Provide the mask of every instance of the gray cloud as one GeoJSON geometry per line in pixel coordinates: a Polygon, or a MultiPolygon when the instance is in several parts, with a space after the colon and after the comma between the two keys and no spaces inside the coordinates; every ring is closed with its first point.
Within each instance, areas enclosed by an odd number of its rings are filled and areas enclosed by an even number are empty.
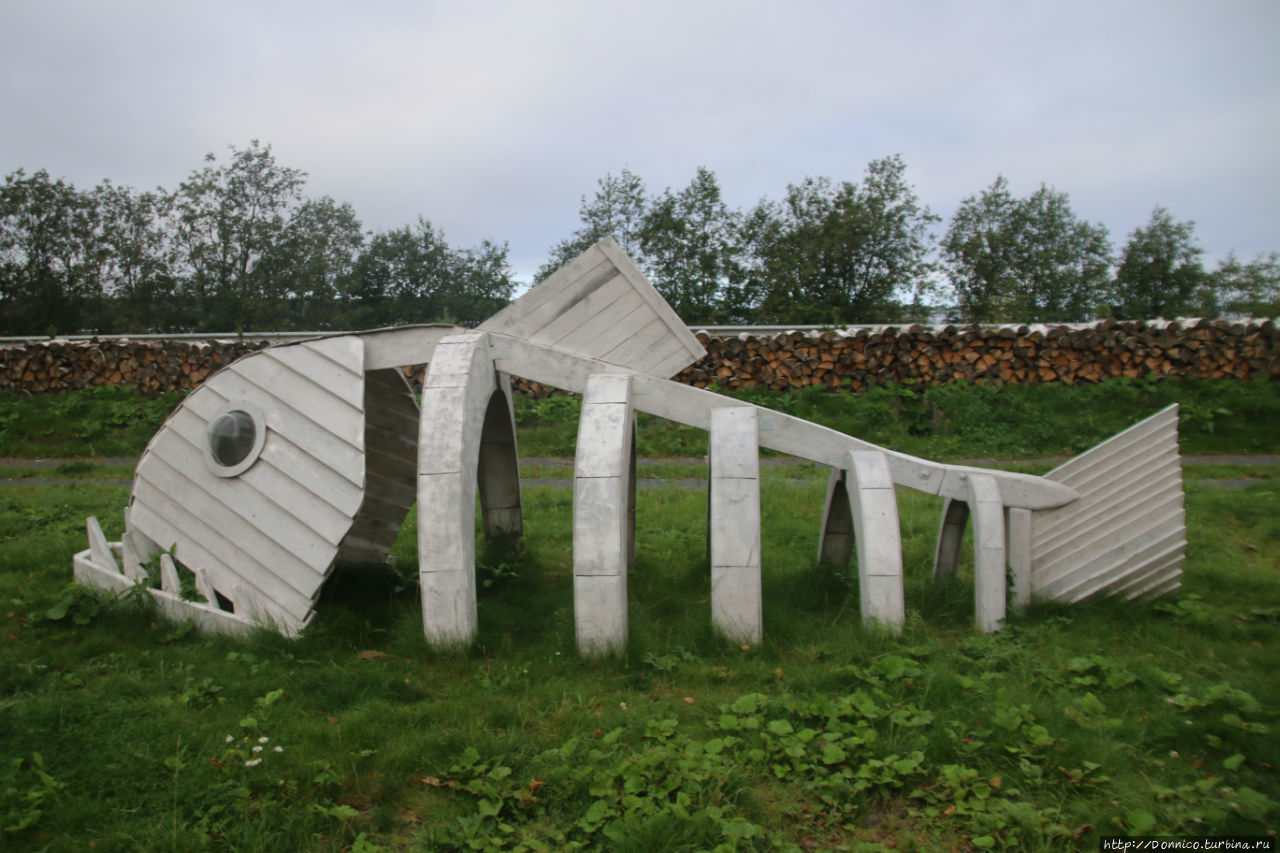
{"type": "Polygon", "coordinates": [[[204,156],[257,138],[272,145],[280,162],[310,172],[309,193],[351,201],[369,228],[398,227],[424,215],[461,245],[487,238],[510,241],[513,265],[527,276],[576,224],[578,201],[605,174],[629,166],[654,190],[685,185],[699,164],[715,170],[731,203],[745,207],[810,174],[857,180],[869,159],[901,152],[921,198],[944,216],[1003,172],[1021,194],[1045,182],[1070,193],[1078,215],[1107,224],[1118,244],[1158,203],[1197,223],[1200,240],[1212,257],[1280,249],[1280,164],[1274,150],[1280,127],[1280,8],[1269,2],[905,2],[654,2],[626,9],[585,2],[338,2],[17,1],[0,8],[0,170],[42,168],[87,187],[105,177],[134,186],[176,186],[204,156]]]}

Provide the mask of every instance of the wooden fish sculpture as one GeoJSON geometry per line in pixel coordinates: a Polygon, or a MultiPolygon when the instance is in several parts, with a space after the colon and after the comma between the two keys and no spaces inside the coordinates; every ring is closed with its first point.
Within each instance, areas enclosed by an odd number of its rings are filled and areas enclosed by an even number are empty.
{"type": "Polygon", "coordinates": [[[138,460],[122,541],[109,544],[95,518],[87,519],[89,548],[73,557],[76,580],[112,592],[142,584],[168,616],[210,630],[236,634],[264,624],[292,636],[309,624],[320,589],[337,564],[382,561],[415,501],[424,632],[434,644],[464,645],[476,635],[474,508],[479,497],[485,536],[522,533],[520,484],[509,376],[516,375],[583,395],[575,463],[573,517],[574,604],[577,642],[584,655],[618,651],[627,638],[627,572],[635,556],[635,413],[644,412],[709,431],[709,514],[711,617],[718,631],[738,643],[762,641],[759,448],[764,447],[831,467],[818,555],[847,564],[856,549],[863,621],[895,630],[904,622],[902,555],[895,488],[902,486],[945,497],[935,560],[935,577],[954,572],[965,528],[973,517],[976,623],[984,631],[998,630],[1009,598],[1021,605],[1036,597],[1073,602],[1099,595],[1157,596],[1179,588],[1185,540],[1176,406],[1159,413],[1042,477],[935,462],[892,451],[801,419],[667,379],[706,354],[700,344],[612,238],[604,239],[474,330],[433,324],[328,336],[274,346],[249,354],[212,375],[176,408],[138,460]],[[400,367],[427,362],[420,407],[400,367]],[[188,573],[203,602],[182,596],[182,572],[188,573]]]}

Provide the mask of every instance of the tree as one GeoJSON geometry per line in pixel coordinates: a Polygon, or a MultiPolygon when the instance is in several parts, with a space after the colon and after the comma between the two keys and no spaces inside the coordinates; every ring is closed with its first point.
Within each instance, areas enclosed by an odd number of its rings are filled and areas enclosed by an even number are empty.
{"type": "Polygon", "coordinates": [[[1026,199],[1017,199],[1009,192],[1007,180],[1001,175],[986,191],[962,200],[941,243],[942,261],[956,298],[955,317],[970,322],[1014,321],[1027,322],[1086,321],[1104,295],[1109,278],[1111,248],[1106,227],[1077,220],[1070,206],[1068,194],[1043,186],[1026,199]]]}
{"type": "Polygon", "coordinates": [[[263,256],[258,284],[260,291],[255,324],[278,329],[326,329],[342,324],[337,299],[347,289],[365,239],[360,221],[350,203],[340,204],[327,195],[318,199],[308,199],[294,209],[278,238],[263,256]]]}
{"type": "Polygon", "coordinates": [[[29,176],[21,169],[7,176],[0,190],[0,315],[0,328],[11,334],[75,333],[86,327],[96,330],[101,329],[102,293],[102,254],[94,237],[99,215],[92,199],[61,179],[53,180],[44,169],[29,176]]]}
{"type": "Polygon", "coordinates": [[[1203,250],[1195,243],[1194,222],[1176,222],[1164,207],[1156,207],[1147,226],[1135,229],[1122,251],[1113,286],[1112,297],[1115,315],[1137,319],[1149,319],[1194,313],[1197,306],[1197,295],[1209,280],[1200,260],[1203,250]]]}
{"type": "Polygon", "coordinates": [[[903,296],[910,295],[918,302],[929,287],[929,226],[939,219],[919,203],[913,188],[905,180],[905,164],[899,155],[870,162],[861,184],[809,178],[799,185],[790,185],[781,206],[763,200],[751,214],[755,258],[752,273],[764,298],[758,314],[761,321],[773,323],[868,322],[895,320],[904,315],[903,296]]]}
{"type": "Polygon", "coordinates": [[[507,259],[507,247],[485,241],[478,249],[458,250],[449,247],[444,234],[421,217],[416,225],[375,234],[356,262],[348,296],[350,308],[344,320],[348,326],[362,327],[433,321],[476,325],[508,303],[514,288],[507,259]]]}
{"type": "Polygon", "coordinates": [[[535,274],[535,280],[539,282],[606,236],[614,236],[624,251],[636,261],[641,262],[641,232],[649,207],[648,197],[642,180],[624,167],[618,177],[610,174],[599,180],[596,194],[590,202],[582,195],[579,211],[581,226],[569,237],[552,247],[549,259],[535,274]]]}
{"type": "Polygon", "coordinates": [[[206,157],[207,165],[180,184],[176,197],[177,241],[198,323],[207,329],[243,326],[248,308],[261,296],[263,284],[256,277],[259,263],[283,236],[290,209],[300,201],[306,173],[277,164],[269,146],[263,147],[254,139],[246,150],[233,147],[229,163],[221,166],[211,152],[206,157]]]}
{"type": "Polygon", "coordinates": [[[172,233],[166,221],[172,210],[173,196],[161,189],[140,193],[129,187],[113,185],[108,179],[94,189],[93,196],[99,218],[98,242],[103,254],[103,290],[110,297],[111,305],[109,325],[112,331],[151,332],[180,327],[183,323],[185,310],[177,290],[171,246],[172,233]]]}
{"type": "Polygon", "coordinates": [[[1243,318],[1280,317],[1280,256],[1273,252],[1267,255],[1260,255],[1248,263],[1241,263],[1232,252],[1209,277],[1209,285],[1206,289],[1208,298],[1202,301],[1203,313],[1208,316],[1226,315],[1243,318]]]}
{"type": "Polygon", "coordinates": [[[743,318],[742,306],[734,304],[729,287],[740,278],[738,256],[741,250],[737,225],[740,215],[725,205],[714,173],[700,166],[688,187],[674,194],[669,189],[653,202],[643,222],[638,241],[647,271],[657,289],[686,323],[720,323],[743,318]]]}

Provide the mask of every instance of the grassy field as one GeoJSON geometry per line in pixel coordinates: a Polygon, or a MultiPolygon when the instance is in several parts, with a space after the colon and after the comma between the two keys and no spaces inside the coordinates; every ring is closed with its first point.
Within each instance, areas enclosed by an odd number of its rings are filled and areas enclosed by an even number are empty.
{"type": "MultiPolygon", "coordinates": [[[[53,474],[76,483],[9,485],[0,490],[0,850],[122,850],[1094,850],[1105,834],[1266,834],[1280,827],[1277,647],[1280,628],[1280,490],[1271,465],[1187,467],[1189,544],[1183,594],[1166,602],[1031,608],[994,636],[973,633],[971,568],[940,586],[929,575],[940,500],[908,491],[900,494],[909,624],[898,638],[861,629],[857,590],[848,571],[814,563],[825,475],[813,466],[764,467],[765,644],[749,648],[725,644],[710,632],[704,492],[673,487],[644,489],[638,495],[638,563],[630,578],[630,646],[624,658],[584,662],[573,651],[570,490],[548,486],[526,490],[526,538],[483,549],[479,563],[480,638],[465,654],[440,654],[422,640],[412,520],[396,544],[397,569],[351,570],[332,579],[312,626],[296,642],[263,633],[244,641],[200,637],[187,626],[164,623],[131,598],[107,602],[69,585],[71,553],[84,547],[83,518],[94,513],[117,538],[128,491],[94,465],[53,474]],[[1212,479],[1252,479],[1244,489],[1219,489],[1212,479]]],[[[553,432],[574,419],[568,401],[524,408],[521,452],[562,455],[553,432]]],[[[909,449],[926,456],[987,455],[977,439],[963,445],[939,426],[909,449]]],[[[132,423],[102,428],[97,455],[136,454],[132,423]]],[[[1247,453],[1276,449],[1271,425],[1231,425],[1247,453]]],[[[1024,444],[1030,456],[1078,447],[1013,430],[999,440],[1024,444]]],[[[1264,386],[1238,386],[1235,408],[1266,411],[1275,396],[1264,386]]],[[[704,477],[698,465],[670,462],[641,469],[644,477],[704,477]]],[[[1119,416],[1076,405],[1076,443],[1085,425],[1119,416]]],[[[70,456],[76,440],[50,440],[40,455],[70,456]]],[[[544,463],[525,476],[571,477],[571,469],[544,463]]],[[[1240,417],[1211,417],[1208,443],[1240,417]]]]}

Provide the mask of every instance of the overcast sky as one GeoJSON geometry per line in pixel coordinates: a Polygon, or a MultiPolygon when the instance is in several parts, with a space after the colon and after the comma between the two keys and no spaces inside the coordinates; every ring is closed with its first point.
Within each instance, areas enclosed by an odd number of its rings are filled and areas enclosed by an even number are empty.
{"type": "Polygon", "coordinates": [[[525,280],[578,224],[578,205],[603,175],[630,168],[655,192],[686,186],[700,164],[714,170],[730,205],[745,208],[811,175],[858,181],[871,159],[901,153],[921,200],[944,217],[1003,173],[1018,196],[1043,183],[1069,193],[1077,216],[1106,224],[1117,247],[1159,204],[1194,222],[1209,259],[1280,250],[1280,3],[1276,0],[989,2],[832,2],[724,0],[615,4],[566,0],[407,2],[108,0],[0,0],[0,171],[46,169],[86,190],[104,178],[139,188],[175,187],[213,151],[220,157],[255,138],[271,145],[278,163],[308,172],[307,194],[351,202],[367,229],[392,229],[427,217],[456,246],[507,240],[516,274],[525,280]]]}

